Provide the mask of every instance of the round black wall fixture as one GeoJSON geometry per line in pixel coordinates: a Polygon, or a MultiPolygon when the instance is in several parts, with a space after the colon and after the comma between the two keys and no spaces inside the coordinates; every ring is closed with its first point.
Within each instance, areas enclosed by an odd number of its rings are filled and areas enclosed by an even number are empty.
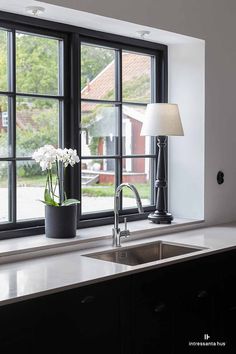
{"type": "Polygon", "coordinates": [[[224,182],[224,173],[221,171],[220,170],[217,174],[217,180],[218,184],[223,184],[224,182]]]}

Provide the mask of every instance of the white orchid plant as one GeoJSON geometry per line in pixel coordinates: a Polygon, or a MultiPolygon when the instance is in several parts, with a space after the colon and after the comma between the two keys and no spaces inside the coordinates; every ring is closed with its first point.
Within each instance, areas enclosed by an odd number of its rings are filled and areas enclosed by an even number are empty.
{"type": "Polygon", "coordinates": [[[68,206],[73,204],[77,204],[80,202],[76,199],[67,199],[64,186],[64,177],[65,171],[68,166],[73,166],[80,161],[76,150],[64,148],[65,149],[56,148],[51,145],[46,145],[36,150],[33,154],[32,157],[36,162],[40,164],[42,171],[46,171],[46,183],[44,193],[44,200],[42,200],[43,203],[50,206],[54,206],[58,207],[63,206],[68,206]],[[55,171],[56,177],[53,180],[53,167],[55,171]]]}

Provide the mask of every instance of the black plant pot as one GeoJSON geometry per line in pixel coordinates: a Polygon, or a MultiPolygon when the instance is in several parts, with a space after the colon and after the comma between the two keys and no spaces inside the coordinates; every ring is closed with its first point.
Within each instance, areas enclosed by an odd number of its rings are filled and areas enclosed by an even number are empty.
{"type": "Polygon", "coordinates": [[[72,238],[76,236],[77,216],[77,206],[78,205],[74,204],[69,206],[64,206],[58,207],[45,205],[45,229],[46,237],[51,238],[72,238]]]}

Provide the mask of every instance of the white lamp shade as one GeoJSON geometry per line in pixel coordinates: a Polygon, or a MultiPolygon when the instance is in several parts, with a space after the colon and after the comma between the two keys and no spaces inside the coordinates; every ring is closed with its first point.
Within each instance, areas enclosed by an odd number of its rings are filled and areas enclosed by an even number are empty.
{"type": "Polygon", "coordinates": [[[146,109],[145,116],[141,131],[141,136],[183,136],[184,134],[180,116],[178,106],[177,104],[157,103],[148,104],[146,109]]]}

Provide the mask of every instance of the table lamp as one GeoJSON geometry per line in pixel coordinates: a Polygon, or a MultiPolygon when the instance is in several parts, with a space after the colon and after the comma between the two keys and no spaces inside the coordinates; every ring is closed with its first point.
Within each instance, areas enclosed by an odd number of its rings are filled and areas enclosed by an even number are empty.
{"type": "Polygon", "coordinates": [[[167,136],[183,136],[184,134],[180,116],[178,106],[177,104],[157,103],[147,104],[145,116],[141,131],[141,136],[157,136],[158,154],[155,186],[156,190],[156,208],[155,212],[148,215],[148,219],[157,224],[170,224],[173,219],[173,216],[167,212],[167,207],[166,203],[167,199],[167,192],[166,169],[165,152],[167,136]]]}

